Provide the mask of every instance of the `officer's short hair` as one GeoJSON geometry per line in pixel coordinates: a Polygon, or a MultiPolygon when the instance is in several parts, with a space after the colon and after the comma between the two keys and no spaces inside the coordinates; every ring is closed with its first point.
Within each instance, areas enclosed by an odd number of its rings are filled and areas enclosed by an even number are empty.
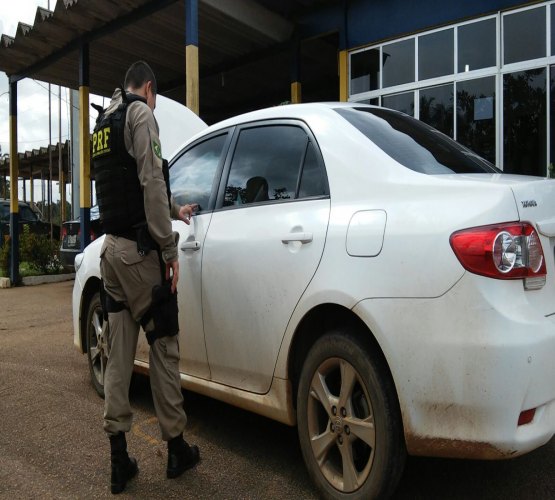
{"type": "Polygon", "coordinates": [[[127,71],[125,78],[124,87],[126,89],[130,88],[137,89],[143,86],[146,82],[151,81],[152,83],[152,92],[157,95],[157,87],[155,75],[151,67],[144,61],[137,61],[131,65],[127,71]]]}

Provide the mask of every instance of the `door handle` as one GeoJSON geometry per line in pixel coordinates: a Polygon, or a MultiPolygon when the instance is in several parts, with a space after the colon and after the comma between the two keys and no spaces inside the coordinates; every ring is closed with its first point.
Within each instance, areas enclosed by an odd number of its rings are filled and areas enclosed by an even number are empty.
{"type": "Polygon", "coordinates": [[[282,243],[286,244],[292,242],[298,241],[304,244],[311,242],[313,239],[313,234],[306,232],[296,232],[294,233],[290,233],[286,235],[281,238],[282,243]]]}
{"type": "Polygon", "coordinates": [[[184,251],[187,250],[191,250],[196,251],[200,249],[201,245],[199,241],[194,240],[192,241],[188,241],[182,244],[180,248],[184,251]]]}

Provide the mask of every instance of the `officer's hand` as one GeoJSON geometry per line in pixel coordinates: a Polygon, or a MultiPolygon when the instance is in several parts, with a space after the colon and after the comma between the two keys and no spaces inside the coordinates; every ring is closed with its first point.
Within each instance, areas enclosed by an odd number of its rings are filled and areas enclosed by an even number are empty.
{"type": "Polygon", "coordinates": [[[175,292],[179,277],[179,263],[178,261],[174,261],[166,264],[166,280],[170,280],[170,270],[172,271],[171,278],[172,278],[172,282],[171,289],[172,293],[176,293],[175,292]]]}
{"type": "Polygon", "coordinates": [[[185,222],[186,224],[190,224],[190,218],[195,211],[198,210],[198,204],[194,203],[190,204],[188,204],[181,207],[179,211],[179,218],[185,222]]]}

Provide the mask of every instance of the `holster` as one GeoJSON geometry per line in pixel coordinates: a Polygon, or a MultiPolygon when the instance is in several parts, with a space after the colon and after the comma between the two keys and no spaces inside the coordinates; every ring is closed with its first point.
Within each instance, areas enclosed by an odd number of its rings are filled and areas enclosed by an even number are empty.
{"type": "Polygon", "coordinates": [[[104,322],[108,320],[108,313],[120,312],[122,310],[126,308],[125,303],[116,301],[113,297],[108,294],[105,288],[103,279],[101,280],[100,293],[100,299],[104,322]]]}
{"type": "Polygon", "coordinates": [[[144,256],[148,254],[152,250],[158,250],[158,246],[150,234],[146,225],[143,225],[136,228],[136,232],[137,250],[140,256],[144,256]]]}
{"type": "Polygon", "coordinates": [[[145,330],[148,343],[152,345],[156,339],[167,336],[170,337],[179,334],[177,291],[172,294],[171,287],[171,280],[166,280],[160,285],[154,286],[152,292],[152,304],[148,312],[141,318],[141,324],[145,330]],[[154,329],[146,332],[146,327],[151,319],[154,324],[154,329]]]}

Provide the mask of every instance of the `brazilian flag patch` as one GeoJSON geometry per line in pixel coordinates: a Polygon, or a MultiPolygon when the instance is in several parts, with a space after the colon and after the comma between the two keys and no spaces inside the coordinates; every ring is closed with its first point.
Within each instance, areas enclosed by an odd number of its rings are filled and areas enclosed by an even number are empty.
{"type": "Polygon", "coordinates": [[[162,153],[160,144],[153,140],[152,143],[152,148],[155,155],[160,159],[162,159],[162,153]]]}

